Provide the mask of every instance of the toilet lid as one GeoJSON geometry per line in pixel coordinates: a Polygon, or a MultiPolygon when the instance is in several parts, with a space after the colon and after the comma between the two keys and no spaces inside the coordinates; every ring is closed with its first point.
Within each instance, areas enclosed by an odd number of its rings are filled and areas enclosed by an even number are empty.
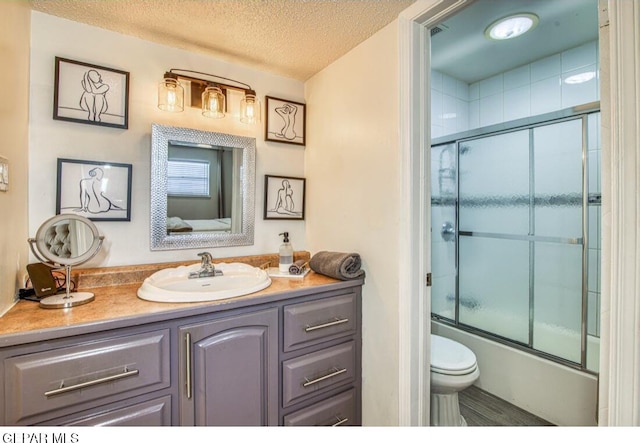
{"type": "Polygon", "coordinates": [[[447,338],[435,335],[431,335],[431,370],[437,372],[445,374],[460,375],[471,373],[476,369],[477,365],[476,356],[470,349],[463,345],[447,338]]]}

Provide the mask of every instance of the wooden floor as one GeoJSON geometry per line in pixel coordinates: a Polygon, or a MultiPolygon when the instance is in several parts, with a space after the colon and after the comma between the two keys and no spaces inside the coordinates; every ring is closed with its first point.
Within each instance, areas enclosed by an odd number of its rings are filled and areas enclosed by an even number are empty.
{"type": "Polygon", "coordinates": [[[478,388],[476,386],[472,386],[459,393],[460,412],[467,422],[468,426],[555,426],[548,422],[478,388]]]}

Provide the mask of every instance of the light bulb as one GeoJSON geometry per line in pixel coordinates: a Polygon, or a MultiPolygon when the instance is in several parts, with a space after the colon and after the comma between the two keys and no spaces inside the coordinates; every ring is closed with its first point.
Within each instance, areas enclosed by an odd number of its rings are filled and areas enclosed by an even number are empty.
{"type": "Polygon", "coordinates": [[[494,22],[486,28],[485,33],[488,39],[497,40],[505,40],[515,38],[535,28],[539,21],[538,17],[536,15],[528,13],[522,13],[520,14],[515,14],[501,19],[494,22]]]}
{"type": "Polygon", "coordinates": [[[172,109],[175,107],[176,101],[176,95],[175,90],[168,90],[167,93],[167,106],[172,109]]]}

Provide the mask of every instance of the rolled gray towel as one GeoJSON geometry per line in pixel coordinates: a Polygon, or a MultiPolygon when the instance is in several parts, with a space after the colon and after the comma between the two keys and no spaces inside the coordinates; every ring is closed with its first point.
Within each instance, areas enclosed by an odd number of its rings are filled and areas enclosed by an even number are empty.
{"type": "Polygon", "coordinates": [[[303,260],[296,260],[289,268],[289,273],[293,275],[299,275],[303,273],[305,268],[308,263],[303,260]]]}
{"type": "Polygon", "coordinates": [[[360,278],[364,277],[365,272],[361,268],[361,259],[359,254],[355,253],[345,253],[324,251],[320,251],[311,258],[309,265],[313,271],[341,280],[347,280],[360,278]]]}

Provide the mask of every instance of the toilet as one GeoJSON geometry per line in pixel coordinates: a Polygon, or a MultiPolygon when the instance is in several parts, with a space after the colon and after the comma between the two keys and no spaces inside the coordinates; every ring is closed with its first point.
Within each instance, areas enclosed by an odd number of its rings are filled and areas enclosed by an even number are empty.
{"type": "Polygon", "coordinates": [[[430,412],[431,426],[467,426],[466,422],[460,413],[458,398],[458,393],[472,385],[478,378],[480,374],[475,355],[469,348],[453,340],[440,336],[431,334],[431,366],[430,370],[431,390],[431,408],[430,412]]]}

